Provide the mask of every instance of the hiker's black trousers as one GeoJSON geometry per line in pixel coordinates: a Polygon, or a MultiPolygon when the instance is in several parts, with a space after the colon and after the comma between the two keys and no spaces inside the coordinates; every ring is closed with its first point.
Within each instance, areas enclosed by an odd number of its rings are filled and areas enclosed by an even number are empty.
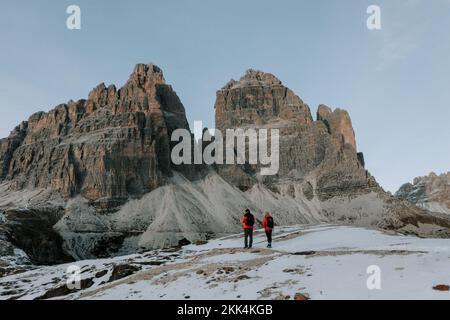
{"type": "Polygon", "coordinates": [[[244,228],[245,247],[252,247],[253,243],[253,228],[244,228]]]}
{"type": "Polygon", "coordinates": [[[272,231],[274,230],[270,229],[266,229],[265,231],[267,238],[268,243],[271,244],[272,242],[272,231]]]}

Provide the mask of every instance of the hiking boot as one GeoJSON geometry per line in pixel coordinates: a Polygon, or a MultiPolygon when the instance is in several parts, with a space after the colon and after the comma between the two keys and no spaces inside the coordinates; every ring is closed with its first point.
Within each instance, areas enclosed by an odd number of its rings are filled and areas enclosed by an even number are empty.
{"type": "Polygon", "coordinates": [[[267,246],[267,248],[272,248],[272,245],[269,243],[267,246]]]}

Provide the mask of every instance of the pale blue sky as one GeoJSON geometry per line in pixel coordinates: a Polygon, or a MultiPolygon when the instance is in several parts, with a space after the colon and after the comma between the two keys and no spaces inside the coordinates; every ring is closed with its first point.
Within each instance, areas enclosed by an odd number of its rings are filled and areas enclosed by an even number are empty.
{"type": "Polygon", "coordinates": [[[450,1],[446,0],[344,0],[269,0],[176,0],[155,1],[57,0],[23,1],[3,1],[0,10],[1,63],[0,74],[0,136],[5,137],[13,127],[36,111],[50,109],[59,103],[87,97],[88,92],[100,82],[122,86],[136,63],[155,63],[163,69],[167,80],[176,90],[185,106],[192,127],[193,120],[202,120],[211,128],[214,124],[214,110],[215,92],[231,78],[239,78],[247,68],[254,68],[273,73],[310,105],[314,115],[318,104],[344,108],[350,112],[356,133],[359,150],[365,153],[367,167],[385,189],[394,191],[403,183],[432,171],[441,172],[450,170],[450,1]],[[366,8],[372,4],[379,4],[382,10],[382,31],[369,31],[366,27],[366,8]],[[80,5],[82,12],[82,31],[71,31],[66,28],[66,7],[71,4],[80,5]]]}

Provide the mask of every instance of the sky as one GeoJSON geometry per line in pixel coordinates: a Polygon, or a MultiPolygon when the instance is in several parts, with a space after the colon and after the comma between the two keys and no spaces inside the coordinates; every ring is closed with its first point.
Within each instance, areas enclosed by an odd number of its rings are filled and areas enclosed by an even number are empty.
{"type": "Polygon", "coordinates": [[[319,104],[347,109],[352,119],[359,151],[364,152],[367,168],[385,189],[394,192],[404,183],[432,172],[450,172],[450,0],[444,0],[313,0],[166,0],[162,1],[52,0],[3,1],[0,10],[0,109],[0,137],[6,137],[15,126],[37,111],[48,111],[59,103],[86,98],[90,90],[101,82],[123,86],[136,63],[153,63],[162,68],[167,82],[172,85],[184,104],[191,127],[194,120],[202,120],[206,127],[214,128],[214,111],[215,93],[231,79],[239,79],[248,67],[273,73],[309,105],[314,116],[319,104]],[[69,30],[66,26],[68,5],[78,5],[81,10],[81,30],[69,30]],[[381,30],[368,30],[366,23],[369,16],[366,11],[371,4],[381,7],[381,30]]]}

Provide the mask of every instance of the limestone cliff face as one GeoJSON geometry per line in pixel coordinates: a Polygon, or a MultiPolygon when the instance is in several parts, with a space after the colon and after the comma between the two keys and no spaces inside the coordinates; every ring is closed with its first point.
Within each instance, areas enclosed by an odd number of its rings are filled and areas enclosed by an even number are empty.
{"type": "Polygon", "coordinates": [[[399,198],[407,200],[430,211],[439,213],[450,214],[450,172],[438,175],[433,173],[427,176],[415,178],[413,182],[404,184],[395,194],[399,198]]]}
{"type": "Polygon", "coordinates": [[[217,98],[215,106],[216,124],[216,128],[223,130],[227,128],[232,128],[249,126],[253,127],[277,120],[286,120],[295,122],[299,126],[311,123],[312,119],[308,106],[297,96],[289,89],[282,85],[281,81],[277,79],[274,75],[250,69],[245,74],[239,81],[232,80],[217,92],[217,98]]]}
{"type": "Polygon", "coordinates": [[[328,107],[324,105],[319,105],[317,113],[317,120],[323,122],[327,127],[329,133],[333,135],[341,135],[344,144],[349,144],[353,149],[357,150],[356,144],[355,135],[350,117],[347,111],[339,109],[333,111],[328,107]]]}
{"type": "MultiPolygon", "coordinates": [[[[225,129],[248,128],[274,128],[280,130],[280,169],[277,175],[268,177],[259,176],[259,167],[249,164],[230,166],[220,166],[216,169],[226,181],[253,196],[255,200],[282,216],[291,198],[298,206],[297,210],[305,216],[311,216],[323,221],[355,224],[427,236],[450,237],[450,220],[439,216],[430,215],[428,211],[386,193],[365,168],[363,154],[358,151],[352,123],[347,111],[340,109],[333,110],[323,104],[318,107],[316,121],[312,118],[309,107],[289,89],[284,86],[274,75],[249,69],[238,81],[232,80],[217,92],[216,107],[216,125],[223,133],[225,129]],[[285,200],[280,203],[262,196],[255,191],[255,186],[262,186],[285,200]]],[[[286,215],[292,215],[292,211],[287,210],[286,215]]]]}
{"type": "MultiPolygon", "coordinates": [[[[309,107],[296,95],[288,88],[283,85],[274,75],[249,69],[239,81],[232,80],[218,92],[215,106],[216,114],[216,127],[221,130],[239,128],[276,128],[280,130],[280,170],[274,180],[293,178],[299,180],[313,173],[317,182],[316,191],[323,198],[328,198],[334,195],[366,188],[367,189],[377,186],[367,173],[357,155],[355,136],[350,118],[346,111],[338,109],[334,111],[323,105],[319,106],[317,114],[317,122],[313,120],[309,107]]],[[[222,174],[227,180],[243,189],[248,189],[254,184],[257,173],[257,168],[238,166],[234,168],[224,168],[220,170],[222,174]]]]}
{"type": "Polygon", "coordinates": [[[126,236],[112,227],[97,223],[97,215],[113,213],[130,199],[139,197],[167,183],[174,169],[189,174],[189,168],[171,166],[170,155],[171,146],[170,135],[175,128],[189,128],[184,108],[177,95],[170,86],[166,84],[161,70],[153,65],[138,64],[124,86],[118,90],[113,86],[99,85],[90,92],[87,99],[59,105],[50,111],[36,113],[13,130],[9,137],[0,140],[0,198],[5,199],[0,205],[0,215],[4,216],[5,222],[0,223],[0,239],[7,240],[25,251],[35,263],[54,263],[81,257],[108,256],[120,247],[126,236]],[[91,211],[86,211],[68,231],[75,240],[59,233],[53,227],[64,216],[75,216],[66,206],[68,201],[76,197],[88,200],[91,211]],[[69,257],[67,246],[79,247],[82,255],[69,257]],[[84,246],[80,239],[82,234],[87,235],[86,224],[91,232],[89,244],[84,246]],[[54,201],[42,196],[48,192],[60,200],[54,201]]]}
{"type": "Polygon", "coordinates": [[[183,106],[175,92],[165,82],[162,71],[157,66],[138,64],[126,84],[119,91],[113,85],[106,87],[103,83],[93,89],[87,99],[60,105],[47,113],[43,112],[36,113],[14,130],[8,138],[0,140],[0,182],[11,182],[11,189],[18,190],[29,188],[50,188],[63,194],[68,198],[79,194],[91,200],[108,199],[120,202],[130,196],[140,196],[164,184],[165,176],[171,176],[170,153],[170,133],[177,128],[189,128],[183,106]]]}
{"type": "Polygon", "coordinates": [[[172,165],[170,155],[173,145],[170,138],[175,129],[189,129],[183,105],[172,88],[166,84],[161,70],[153,65],[138,64],[122,89],[101,84],[90,92],[87,99],[60,105],[48,112],[38,112],[15,128],[7,139],[0,139],[0,243],[9,249],[0,252],[0,265],[2,256],[13,252],[11,244],[25,251],[34,263],[51,263],[124,254],[159,247],[178,245],[180,240],[198,241],[240,230],[241,210],[249,207],[261,221],[260,213],[267,210],[275,214],[277,223],[284,225],[304,223],[335,222],[407,232],[424,236],[450,236],[450,220],[430,213],[405,200],[401,200],[384,192],[365,168],[362,153],[358,153],[355,134],[347,111],[320,105],[314,121],[308,106],[273,75],[249,69],[240,80],[230,82],[217,92],[215,107],[217,129],[280,129],[279,172],[272,176],[260,176],[260,165],[247,163],[236,165],[172,165]]]}

